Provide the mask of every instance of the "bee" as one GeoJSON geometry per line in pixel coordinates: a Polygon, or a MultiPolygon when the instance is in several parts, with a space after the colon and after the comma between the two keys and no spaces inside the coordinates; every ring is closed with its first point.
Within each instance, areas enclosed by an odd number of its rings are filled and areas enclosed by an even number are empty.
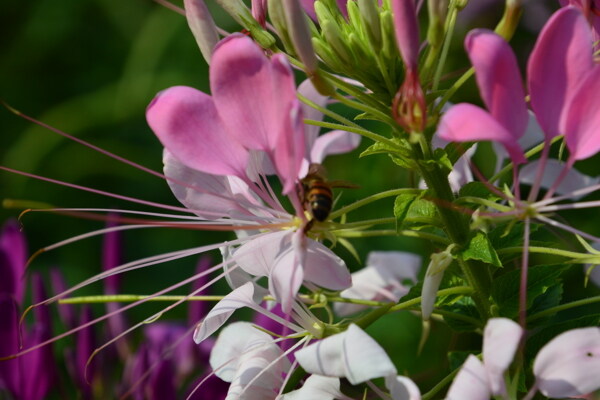
{"type": "Polygon", "coordinates": [[[332,209],[333,203],[333,197],[332,188],[356,188],[359,186],[343,181],[327,181],[325,168],[321,165],[313,162],[309,167],[308,173],[301,181],[301,197],[305,210],[310,212],[313,219],[308,222],[304,229],[305,232],[309,231],[314,223],[314,221],[323,222],[327,219],[332,209]]]}

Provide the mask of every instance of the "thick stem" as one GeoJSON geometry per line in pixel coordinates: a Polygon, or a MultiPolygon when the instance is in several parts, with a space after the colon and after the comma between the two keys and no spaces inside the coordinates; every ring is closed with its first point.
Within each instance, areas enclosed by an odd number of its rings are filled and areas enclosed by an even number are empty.
{"type": "MultiPolygon", "coordinates": [[[[444,229],[452,241],[460,248],[467,245],[469,238],[469,228],[467,218],[450,206],[452,205],[455,198],[450,186],[446,175],[436,166],[428,168],[422,166],[421,173],[429,188],[435,191],[437,209],[444,223],[444,229]]],[[[489,277],[485,268],[477,263],[467,261],[459,258],[458,262],[461,269],[470,286],[474,289],[473,297],[481,317],[485,320],[489,319],[491,305],[489,301],[488,291],[489,283],[489,277]]]]}

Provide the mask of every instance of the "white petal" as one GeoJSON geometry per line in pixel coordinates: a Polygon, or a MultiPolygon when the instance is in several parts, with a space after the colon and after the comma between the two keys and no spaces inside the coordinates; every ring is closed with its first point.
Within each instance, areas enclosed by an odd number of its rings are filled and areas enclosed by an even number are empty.
{"type": "Polygon", "coordinates": [[[351,276],[344,261],[324,245],[311,239],[307,239],[307,244],[306,257],[304,265],[304,270],[305,280],[312,282],[319,286],[336,291],[348,288],[351,284],[351,276]]]}
{"type": "Polygon", "coordinates": [[[245,271],[256,276],[269,276],[275,265],[276,259],[292,251],[291,242],[292,231],[278,231],[270,233],[254,238],[241,246],[233,253],[232,259],[245,271]]]}
{"type": "Polygon", "coordinates": [[[340,382],[338,378],[333,378],[316,375],[311,375],[300,389],[290,392],[281,397],[282,400],[304,400],[308,399],[331,400],[344,396],[340,391],[340,382]]]}
{"type": "Polygon", "coordinates": [[[479,359],[473,355],[469,356],[461,368],[454,380],[447,394],[446,400],[489,400],[491,396],[489,385],[485,368],[479,359]]]}
{"type": "Polygon", "coordinates": [[[208,337],[223,325],[227,320],[237,309],[257,304],[262,300],[262,296],[256,296],[253,283],[249,282],[232,291],[216,304],[206,316],[203,321],[199,323],[194,332],[193,337],[194,341],[198,344],[208,337]]]}
{"type": "MultiPolygon", "coordinates": [[[[343,297],[368,300],[383,301],[396,301],[407,293],[409,289],[402,281],[409,280],[416,283],[418,272],[421,266],[422,261],[421,257],[412,253],[391,251],[387,252],[378,251],[369,253],[367,258],[366,267],[359,271],[352,274],[352,287],[340,293],[343,297]]],[[[334,307],[338,315],[345,316],[364,309],[364,306],[347,303],[336,303],[334,307]]]]}
{"type": "Polygon", "coordinates": [[[215,372],[218,377],[227,382],[231,382],[234,378],[235,372],[238,367],[239,356],[245,351],[253,347],[272,343],[273,339],[266,333],[255,328],[251,323],[245,322],[234,322],[225,327],[219,335],[211,351],[209,360],[211,367],[215,372]]]}
{"type": "Polygon", "coordinates": [[[310,154],[310,161],[313,163],[321,163],[329,155],[347,153],[357,148],[360,143],[361,138],[359,135],[349,132],[336,130],[328,132],[318,137],[315,141],[310,154]]]}
{"type": "Polygon", "coordinates": [[[491,390],[494,395],[505,395],[505,390],[504,373],[511,364],[521,339],[523,331],[519,325],[510,319],[502,318],[493,318],[488,321],[484,330],[483,351],[483,363],[488,375],[491,390]]]}
{"type": "Polygon", "coordinates": [[[351,324],[347,331],[329,337],[319,341],[295,353],[296,359],[305,370],[310,373],[333,377],[346,377],[351,384],[362,383],[374,378],[388,376],[397,373],[393,364],[383,349],[367,334],[356,325],[351,324]]]}
{"type": "MultiPolygon", "coordinates": [[[[309,79],[307,79],[301,83],[298,88],[298,92],[316,104],[324,108],[327,106],[328,97],[320,94],[318,92],[314,87],[312,83],[309,79]]],[[[305,125],[306,147],[307,152],[312,148],[320,130],[320,127],[312,125],[305,125]]],[[[323,117],[322,113],[314,108],[302,103],[302,108],[303,114],[306,119],[321,121],[323,117]]]]}
{"type": "Polygon", "coordinates": [[[534,362],[534,372],[539,390],[546,396],[553,398],[558,398],[578,396],[592,392],[600,388],[600,328],[596,327],[574,329],[563,333],[552,340],[541,349],[534,362]]]}
{"type": "Polygon", "coordinates": [[[410,379],[404,376],[395,376],[391,375],[391,376],[386,377],[385,383],[387,388],[389,389],[393,400],[421,400],[421,396],[420,391],[416,384],[410,379]]]}
{"type": "MultiPolygon", "coordinates": [[[[576,190],[586,188],[600,183],[600,178],[596,177],[592,177],[585,175],[573,168],[571,168],[556,190],[556,194],[560,195],[572,192],[576,190]]],[[[557,160],[553,159],[548,159],[544,171],[541,183],[541,188],[549,189],[554,183],[564,167],[564,164],[557,160]]],[[[528,164],[521,169],[519,173],[519,181],[524,184],[532,185],[536,179],[539,162],[537,160],[528,164]]],[[[579,199],[581,196],[571,198],[575,200],[579,199]]]]}

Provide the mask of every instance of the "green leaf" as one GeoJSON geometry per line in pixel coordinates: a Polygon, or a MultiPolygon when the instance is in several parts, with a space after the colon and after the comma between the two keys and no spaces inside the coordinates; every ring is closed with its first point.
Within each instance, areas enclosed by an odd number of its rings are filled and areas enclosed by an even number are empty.
{"type": "MultiPolygon", "coordinates": [[[[531,307],[528,311],[528,315],[533,315],[548,309],[559,305],[562,299],[563,291],[563,283],[559,283],[555,285],[550,287],[542,294],[536,298],[533,302],[531,307]]],[[[530,327],[539,326],[544,324],[555,315],[550,315],[543,318],[536,319],[530,324],[528,324],[530,327]]]]}
{"type": "Polygon", "coordinates": [[[462,257],[466,260],[478,260],[498,267],[502,267],[502,264],[492,244],[485,233],[478,231],[471,239],[466,249],[462,251],[462,257]]]}
{"type": "MultiPolygon", "coordinates": [[[[512,224],[505,223],[500,225],[488,233],[488,237],[494,248],[498,250],[504,248],[522,246],[524,237],[524,223],[512,224]]],[[[530,235],[534,232],[538,230],[541,225],[539,224],[530,224],[530,235]]]]}
{"type": "MultiPolygon", "coordinates": [[[[513,318],[517,316],[519,309],[519,293],[521,277],[521,270],[517,269],[506,273],[493,280],[491,294],[499,308],[500,315],[509,318],[513,318]]],[[[529,309],[537,298],[548,291],[552,287],[559,283],[561,275],[570,265],[542,265],[540,266],[529,267],[528,275],[527,294],[527,308],[529,309]]]]}
{"type": "MultiPolygon", "coordinates": [[[[439,307],[439,309],[448,311],[450,312],[479,320],[480,316],[471,297],[463,297],[457,302],[451,305],[439,307]]],[[[473,331],[482,327],[471,323],[448,315],[444,315],[444,320],[448,325],[451,328],[456,331],[473,331]]]]}
{"type": "Polygon", "coordinates": [[[410,208],[417,198],[417,195],[413,194],[402,194],[397,196],[394,203],[394,215],[396,219],[396,229],[399,230],[403,224],[404,220],[408,214],[410,208]]]}
{"type": "Polygon", "coordinates": [[[469,148],[475,144],[473,141],[469,143],[451,143],[446,146],[444,150],[448,155],[449,159],[450,159],[452,164],[456,163],[456,162],[469,148]]]}
{"type": "Polygon", "coordinates": [[[476,355],[477,354],[471,351],[452,351],[448,353],[449,370],[453,371],[462,366],[468,357],[468,356],[472,354],[476,355]]]}
{"type": "Polygon", "coordinates": [[[439,165],[441,166],[443,170],[448,171],[448,172],[452,170],[453,166],[453,165],[447,154],[443,149],[439,148],[435,149],[433,154],[434,158],[438,164],[439,165]]]}
{"type": "Polygon", "coordinates": [[[481,182],[470,182],[461,187],[459,193],[459,197],[475,197],[484,199],[492,201],[496,201],[500,199],[500,196],[492,192],[487,185],[481,182]]]}
{"type": "Polygon", "coordinates": [[[438,218],[438,212],[435,204],[430,201],[425,199],[424,197],[428,197],[428,193],[426,192],[419,197],[422,197],[412,203],[408,211],[407,218],[423,218],[434,219],[438,218]]]}

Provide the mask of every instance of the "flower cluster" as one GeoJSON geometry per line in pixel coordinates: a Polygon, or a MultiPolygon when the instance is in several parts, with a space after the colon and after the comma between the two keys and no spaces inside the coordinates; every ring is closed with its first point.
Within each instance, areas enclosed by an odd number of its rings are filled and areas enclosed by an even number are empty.
{"type": "Polygon", "coordinates": [[[229,33],[218,27],[204,0],[184,0],[184,10],[168,2],[167,7],[183,13],[208,68],[209,93],[186,86],[173,86],[158,93],[146,108],[147,124],[163,147],[163,172],[156,172],[7,107],[17,115],[116,160],[164,179],[179,205],[169,205],[103,191],[1,166],[1,170],[150,207],[156,210],[48,207],[35,210],[108,221],[108,226],[46,246],[27,262],[26,240],[11,221],[0,235],[0,390],[17,399],[41,399],[62,391],[56,358],[64,358],[71,381],[82,398],[131,397],[138,399],[325,399],[464,400],[556,398],[597,398],[600,388],[600,322],[595,308],[600,301],[598,289],[586,281],[599,283],[600,233],[594,223],[579,227],[573,211],[597,213],[600,178],[574,169],[600,152],[600,1],[592,0],[561,1],[551,7],[525,64],[510,47],[524,11],[519,0],[508,0],[494,30],[481,26],[461,36],[456,23],[469,0],[314,0],[253,0],[250,8],[240,0],[217,0],[244,33],[229,33]],[[24,308],[26,265],[36,268],[39,254],[97,235],[104,235],[103,271],[69,288],[60,272],[52,271],[54,296],[48,297],[39,273],[32,274],[33,319],[24,308]],[[122,263],[119,232],[153,227],[232,234],[227,241],[212,240],[205,244],[122,263]],[[203,256],[192,276],[150,294],[126,295],[121,273],[219,250],[216,263],[203,256]],[[370,188],[381,176],[396,184],[401,175],[412,187],[383,188],[349,203],[339,189],[370,188]],[[360,147],[360,160],[330,170],[332,176],[352,176],[356,183],[327,178],[328,156],[350,153],[360,147]],[[466,102],[455,104],[473,75],[484,107],[466,102]],[[133,324],[129,322],[145,311],[129,310],[152,301],[170,303],[133,324]],[[103,279],[104,295],[73,297],[74,292],[103,279]],[[184,302],[189,306],[187,320],[161,320],[184,302]],[[72,334],[76,344],[58,356],[54,341],[72,334]],[[384,168],[369,169],[361,158],[385,155],[384,168]],[[49,305],[57,302],[63,333],[55,329],[49,305]],[[107,303],[102,316],[87,303],[107,303]],[[450,52],[454,42],[464,42],[465,51],[450,52]],[[177,290],[190,284],[192,289],[183,295],[177,290]],[[94,324],[107,320],[102,333],[94,324]],[[525,86],[519,65],[526,65],[525,86]],[[456,72],[455,63],[471,64],[456,72]]]}

